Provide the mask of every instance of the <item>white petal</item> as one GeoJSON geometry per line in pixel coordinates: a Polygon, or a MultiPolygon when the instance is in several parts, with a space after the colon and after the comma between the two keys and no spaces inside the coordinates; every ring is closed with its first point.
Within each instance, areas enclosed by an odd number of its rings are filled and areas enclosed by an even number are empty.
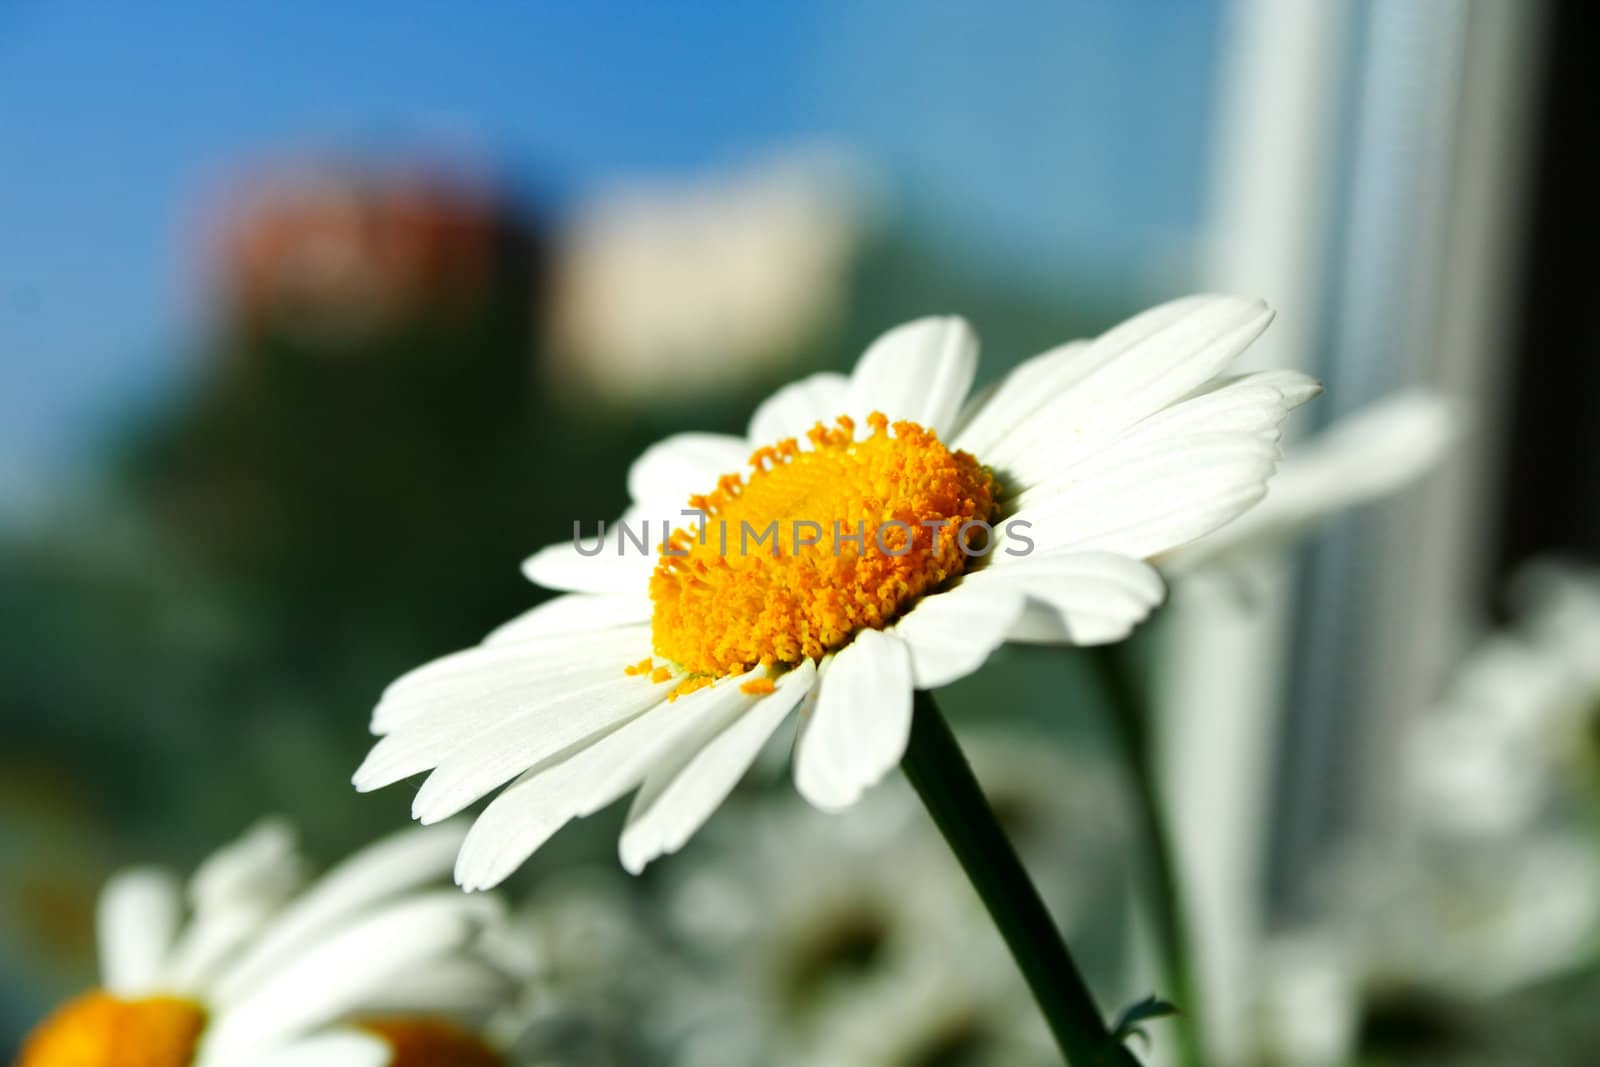
{"type": "Polygon", "coordinates": [[[1146,563],[1111,552],[1044,553],[1005,567],[990,567],[966,577],[961,588],[1000,587],[1025,596],[1036,610],[1016,618],[1007,639],[1086,645],[1107,643],[1125,638],[1135,625],[1144,620],[1164,596],[1164,586],[1158,573],[1146,563]]]}
{"type": "Polygon", "coordinates": [[[569,820],[591,814],[636,788],[653,768],[705,743],[754,701],[738,687],[757,672],[730,678],[650,710],[581,750],[561,755],[532,770],[496,797],[473,824],[456,865],[456,881],[468,891],[489,888],[503,880],[569,820]]]}
{"type": "Polygon", "coordinates": [[[484,644],[497,644],[521,641],[531,637],[580,633],[650,621],[652,604],[645,590],[632,594],[571,594],[555,597],[503,624],[485,638],[484,644]]]}
{"type": "Polygon", "coordinates": [[[265,819],[239,839],[212,855],[197,869],[187,888],[193,916],[169,954],[164,985],[176,991],[201,992],[228,958],[236,954],[246,940],[256,935],[270,918],[300,887],[304,868],[296,847],[296,832],[283,819],[265,819]]]}
{"type": "Polygon", "coordinates": [[[182,908],[178,880],[168,872],[145,868],[120,872],[111,879],[99,898],[97,922],[102,983],[108,992],[120,996],[148,995],[160,978],[180,925],[182,908]]]}
{"type": "Polygon", "coordinates": [[[1237,520],[1178,551],[1164,555],[1158,562],[1167,573],[1185,573],[1237,551],[1267,550],[1301,532],[1324,517],[1400,489],[1437,463],[1453,440],[1457,425],[1444,399],[1426,394],[1409,393],[1384,401],[1347,418],[1288,453],[1272,481],[1266,499],[1237,520]]]}
{"type": "Polygon", "coordinates": [[[220,1002],[236,999],[311,941],[317,940],[346,918],[360,914],[374,903],[436,879],[447,870],[466,832],[462,824],[452,824],[425,829],[407,828],[361,850],[334,867],[291,904],[274,921],[253,946],[218,979],[212,996],[220,1002]]]}
{"type": "MultiPolygon", "coordinates": [[[[662,700],[647,678],[626,676],[621,665],[632,661],[617,655],[561,668],[550,668],[536,678],[515,674],[495,689],[474,691],[455,700],[439,699],[428,712],[414,714],[402,725],[376,743],[354,775],[353,782],[358,791],[367,792],[453,761],[471,761],[470,750],[495,752],[495,746],[531,735],[535,747],[563,747],[627,714],[624,707],[662,700]],[[553,719],[560,719],[572,709],[595,709],[588,720],[558,721],[546,739],[538,736],[553,719]],[[575,730],[583,730],[582,735],[559,739],[575,730]]],[[[502,783],[543,757],[539,755],[508,773],[502,783]]],[[[640,646],[628,650],[637,661],[640,646]]]]}
{"type": "Polygon", "coordinates": [[[810,803],[824,811],[840,810],[856,802],[866,788],[878,782],[898,764],[908,742],[912,708],[913,681],[910,654],[899,637],[869,628],[858,633],[836,656],[820,683],[815,711],[802,727],[795,756],[795,778],[798,789],[810,803]]]}
{"type": "Polygon", "coordinates": [[[178,993],[201,995],[208,989],[218,973],[256,938],[271,920],[272,910],[264,907],[235,906],[196,916],[188,925],[174,947],[163,977],[162,988],[178,993]]]}
{"type": "Polygon", "coordinates": [[[427,965],[465,947],[489,924],[502,917],[497,899],[490,897],[467,897],[451,889],[418,894],[379,906],[311,944],[243,996],[226,999],[207,1037],[207,1048],[215,1055],[225,1048],[252,1049],[284,1036],[298,1034],[360,1010],[381,997],[392,977],[427,965]]]}
{"type": "Polygon", "coordinates": [[[809,659],[778,679],[775,691],[740,716],[717,737],[693,754],[682,766],[661,767],[649,774],[635,800],[620,842],[621,861],[630,872],[639,873],[654,858],[677,851],[729,795],[775,729],[810,690],[815,681],[815,667],[809,659]]]}
{"type": "Polygon", "coordinates": [[[1021,421],[980,455],[983,461],[1002,471],[1007,484],[1031,485],[1101,449],[1123,431],[1184,397],[1223,370],[1269,323],[1273,314],[1261,302],[1234,297],[1199,295],[1156,307],[1118,326],[1066,361],[1076,370],[1092,368],[1021,421]]]}
{"type": "Polygon", "coordinates": [[[453,653],[414,669],[388,686],[372,716],[371,727],[374,733],[388,733],[439,714],[452,717],[481,700],[547,683],[553,679],[603,668],[608,663],[626,664],[637,661],[649,649],[649,626],[643,624],[600,631],[547,635],[515,640],[505,639],[453,653]]]}
{"type": "Polygon", "coordinates": [[[613,667],[610,682],[545,701],[538,693],[527,694],[528,710],[468,736],[466,742],[443,758],[418,791],[412,807],[413,817],[427,824],[447,818],[546,759],[575,746],[584,744],[666,701],[671,685],[652,683],[648,677],[623,675],[621,662],[613,667]]]}
{"type": "Polygon", "coordinates": [[[1175,443],[1222,434],[1253,437],[1274,444],[1281,439],[1282,424],[1291,411],[1322,392],[1317,380],[1294,371],[1276,370],[1215,379],[1189,397],[1147,418],[1124,434],[1105,451],[1134,451],[1163,442],[1175,443]]]}
{"type": "Polygon", "coordinates": [[[446,1016],[460,1018],[480,1017],[498,1005],[505,1004],[518,981],[506,973],[477,959],[462,957],[433,961],[425,968],[415,968],[396,974],[364,1001],[362,1011],[377,1015],[446,1016]]]}
{"type": "Polygon", "coordinates": [[[223,1050],[220,1055],[202,1046],[193,1067],[387,1067],[394,1053],[387,1043],[373,1035],[351,1030],[339,1030],[316,1035],[273,1049],[241,1057],[242,1050],[223,1050]]]}
{"type": "Polygon", "coordinates": [[[1016,512],[999,525],[991,565],[997,568],[1014,565],[1016,552],[1025,547],[1018,533],[1033,541],[1037,550],[1105,550],[1143,559],[1207,534],[1242,513],[1262,498],[1278,457],[1277,445],[1254,436],[1218,434],[1141,445],[1136,449],[1112,449],[1072,469],[1071,473],[1021,495],[1016,512]]]}
{"type": "Polygon", "coordinates": [[[923,599],[892,630],[909,648],[914,684],[917,689],[938,688],[975,671],[1003,641],[1023,609],[1026,593],[1003,583],[977,583],[965,580],[955,588],[923,599]]]}
{"type": "Polygon", "coordinates": [[[282,877],[286,871],[293,872],[298,862],[295,830],[284,818],[270,817],[259,822],[238,839],[209,857],[197,868],[189,883],[188,894],[193,907],[201,910],[224,905],[239,898],[259,896],[264,885],[272,886],[274,895],[288,892],[298,880],[297,872],[286,878],[282,877]]]}
{"type": "Polygon", "coordinates": [[[569,592],[639,595],[647,592],[649,578],[658,560],[658,547],[673,526],[683,523],[680,513],[686,505],[685,501],[653,508],[637,504],[612,521],[577,519],[573,538],[540,549],[523,562],[522,569],[527,580],[547,588],[569,592]],[[603,541],[598,538],[603,527],[603,541]]]}
{"type": "Polygon", "coordinates": [[[749,443],[755,446],[769,445],[786,438],[795,437],[803,446],[806,442],[806,433],[818,422],[831,426],[836,417],[847,412],[849,380],[843,375],[824,371],[784,386],[757,407],[749,426],[749,443]]]}
{"type": "Polygon", "coordinates": [[[745,472],[752,449],[745,438],[705,433],[683,433],[665,439],[647,448],[633,464],[628,474],[628,492],[636,505],[650,510],[655,518],[669,518],[676,522],[690,495],[709,493],[724,474],[745,472]]]}
{"type": "Polygon", "coordinates": [[[979,341],[965,320],[950,316],[919,319],[892,329],[872,344],[858,361],[850,382],[847,411],[861,424],[867,414],[875,410],[884,412],[891,420],[908,419],[943,434],[951,428],[975,376],[979,341]]]}
{"type": "Polygon", "coordinates": [[[1092,349],[1088,341],[1074,340],[1023,361],[1012,370],[985,397],[973,399],[958,421],[960,429],[952,437],[952,446],[984,458],[1000,441],[1052,399],[1109,359],[1112,354],[1107,348],[1092,349]]]}

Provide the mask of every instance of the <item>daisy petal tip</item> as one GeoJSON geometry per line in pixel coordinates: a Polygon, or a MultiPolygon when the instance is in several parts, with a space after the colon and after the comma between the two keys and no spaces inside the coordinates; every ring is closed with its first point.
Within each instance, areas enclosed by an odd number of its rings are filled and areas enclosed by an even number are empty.
{"type": "Polygon", "coordinates": [[[358,793],[366,793],[374,791],[390,783],[385,777],[382,770],[380,754],[375,747],[352,774],[351,784],[358,793]]]}
{"type": "Polygon", "coordinates": [[[817,811],[827,814],[838,814],[850,808],[859,800],[860,790],[847,790],[830,780],[825,780],[815,773],[804,762],[796,765],[795,781],[796,789],[807,803],[817,811]]]}
{"type": "Polygon", "coordinates": [[[519,568],[524,578],[531,583],[543,587],[550,587],[546,579],[551,577],[550,571],[552,564],[552,549],[548,547],[538,551],[524,559],[519,568]]]}
{"type": "Polygon", "coordinates": [[[663,854],[661,850],[637,843],[625,833],[620,840],[619,857],[622,867],[631,875],[640,876],[651,862],[663,854]]]}
{"type": "Polygon", "coordinates": [[[1322,395],[1326,388],[1318,378],[1292,371],[1280,386],[1280,392],[1291,410],[1300,406],[1322,395]]]}

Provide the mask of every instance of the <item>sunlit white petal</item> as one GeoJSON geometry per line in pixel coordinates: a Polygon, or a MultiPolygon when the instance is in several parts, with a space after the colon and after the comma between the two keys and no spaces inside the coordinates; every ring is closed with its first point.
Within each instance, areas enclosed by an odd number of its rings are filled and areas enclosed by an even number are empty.
{"type": "Polygon", "coordinates": [[[815,667],[809,659],[777,680],[775,691],[751,708],[680,766],[662,766],[649,774],[636,797],[619,845],[624,866],[636,874],[658,856],[677,851],[727,797],[776,728],[786,719],[815,682],[815,667]]]}
{"type": "Polygon", "coordinates": [[[908,419],[941,433],[952,427],[976,373],[978,340],[968,323],[958,317],[930,317],[901,325],[889,331],[870,346],[858,363],[850,381],[847,412],[859,421],[873,411],[881,411],[892,420],[908,419]]]}
{"type": "Polygon", "coordinates": [[[815,710],[802,727],[795,758],[795,781],[803,797],[822,810],[836,810],[854,803],[865,789],[878,782],[899,762],[909,738],[913,687],[911,655],[898,635],[866,629],[839,652],[820,682],[815,710]]]}
{"type": "Polygon", "coordinates": [[[167,954],[176,937],[181,915],[181,893],[177,880],[170,873],[153,869],[138,869],[119,873],[107,884],[99,899],[97,924],[103,986],[113,994],[125,996],[149,995],[162,973],[167,954]]]}

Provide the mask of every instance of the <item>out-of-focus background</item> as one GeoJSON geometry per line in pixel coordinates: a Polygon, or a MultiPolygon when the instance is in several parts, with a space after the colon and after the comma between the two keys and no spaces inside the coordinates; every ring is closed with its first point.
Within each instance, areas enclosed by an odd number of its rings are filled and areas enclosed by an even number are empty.
{"type": "MultiPolygon", "coordinates": [[[[1035,352],[1176,294],[1214,288],[1267,297],[1280,317],[1249,359],[1316,373],[1327,394],[1295,418],[1301,436],[1407,388],[1447,397],[1458,428],[1446,460],[1407,492],[1328,523],[1299,545],[1176,580],[1169,608],[1140,638],[1160,702],[1158,741],[1195,928],[1211,1062],[1227,1065],[1589,1063],[1600,1042],[1600,571],[1600,374],[1593,315],[1592,28],[1584,0],[1217,0],[1189,3],[674,5],[97,5],[13,0],[0,14],[0,1056],[56,1001],[93,980],[94,893],[116,866],[153,860],[187,867],[266,811],[288,814],[325,859],[405,822],[407,789],[357,797],[349,785],[377,693],[403,669],[474,640],[542,595],[516,573],[529,551],[620,508],[630,458],[677,429],[738,430],[764,392],[801,373],[846,367],[877,332],[930,311],[964,313],[984,338],[984,381],[1035,352]]],[[[681,854],[630,880],[613,860],[617,811],[569,828],[510,885],[550,944],[541,1057],[572,1064],[1048,1064],[1038,1017],[902,780],[884,785],[859,818],[805,813],[774,758],[681,854]]],[[[1152,991],[1141,869],[1105,727],[1070,653],[1007,650],[946,700],[987,784],[1107,1004],[1152,991]]],[[[1171,1041],[1158,1022],[1143,1055],[1167,1063],[1171,1041]]]]}

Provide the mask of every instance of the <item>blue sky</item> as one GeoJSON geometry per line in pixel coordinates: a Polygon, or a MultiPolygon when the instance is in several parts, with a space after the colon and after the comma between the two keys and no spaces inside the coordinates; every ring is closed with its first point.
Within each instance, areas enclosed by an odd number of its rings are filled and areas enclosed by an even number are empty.
{"type": "Polygon", "coordinates": [[[82,445],[95,420],[135,391],[161,388],[182,367],[186,298],[194,292],[194,228],[205,196],[248,161],[321,146],[450,146],[505,166],[527,188],[570,194],[609,176],[702,170],[796,141],[828,140],[856,150],[886,174],[892,192],[942,231],[935,236],[983,266],[1056,278],[1085,262],[1138,262],[1196,230],[1203,205],[1220,16],[1215,3],[1082,2],[984,5],[959,2],[606,4],[210,4],[112,5],[14,0],[0,4],[0,485],[50,470],[82,445]]]}

